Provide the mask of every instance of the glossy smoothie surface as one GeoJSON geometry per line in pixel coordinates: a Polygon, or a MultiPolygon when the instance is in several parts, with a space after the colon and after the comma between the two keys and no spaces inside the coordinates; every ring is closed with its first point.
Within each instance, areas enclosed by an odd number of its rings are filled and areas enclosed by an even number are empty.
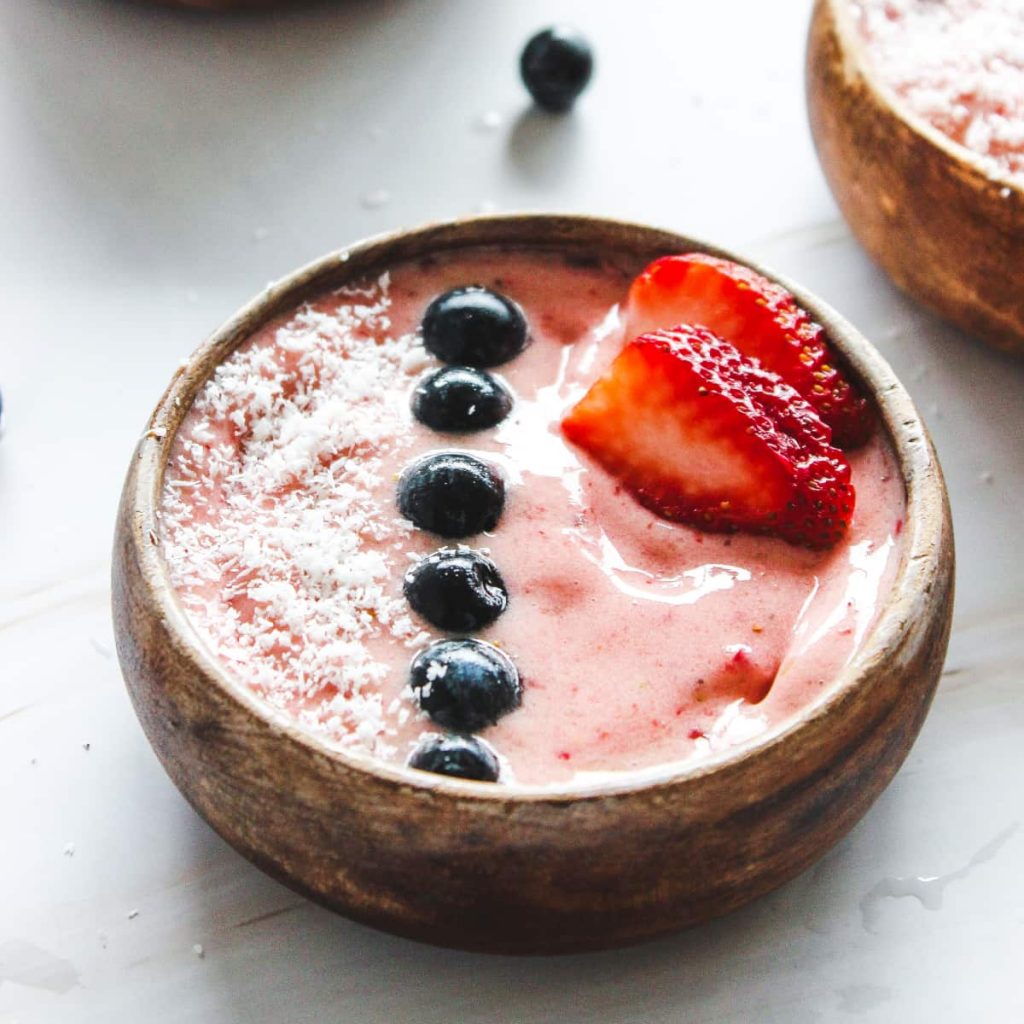
{"type": "Polygon", "coordinates": [[[624,344],[618,308],[638,267],[568,259],[555,253],[482,250],[395,266],[382,276],[319,298],[269,325],[240,347],[203,387],[175,440],[164,483],[162,537],[172,582],[197,632],[240,684],[328,744],[402,765],[422,733],[437,729],[419,710],[407,685],[408,662],[439,633],[411,612],[402,594],[402,578],[411,561],[448,543],[414,528],[395,510],[397,476],[416,456],[443,448],[471,451],[492,460],[506,476],[508,501],[495,531],[463,542],[490,555],[508,583],[509,608],[481,637],[503,648],[517,664],[525,687],[522,706],[481,734],[502,758],[502,782],[529,785],[561,784],[694,759],[752,740],[819,697],[854,653],[891,586],[898,560],[905,494],[881,434],[850,456],[858,508],[846,541],[827,553],[808,551],[771,538],[706,533],[661,519],[642,507],[560,435],[559,421],[624,344]],[[479,434],[441,435],[415,422],[408,408],[415,381],[438,363],[419,343],[417,324],[428,301],[449,287],[480,284],[515,298],[528,318],[532,340],[525,352],[496,371],[514,391],[515,407],[503,425],[479,434]]]}

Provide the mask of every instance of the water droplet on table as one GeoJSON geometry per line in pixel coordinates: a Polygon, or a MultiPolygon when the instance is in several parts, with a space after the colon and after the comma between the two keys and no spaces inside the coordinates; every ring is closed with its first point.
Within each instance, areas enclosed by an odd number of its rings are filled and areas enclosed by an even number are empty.
{"type": "Polygon", "coordinates": [[[491,132],[496,130],[501,127],[504,119],[501,113],[495,110],[488,110],[479,115],[474,122],[474,127],[481,132],[491,132]]]}
{"type": "Polygon", "coordinates": [[[861,900],[860,906],[864,928],[868,931],[875,932],[880,916],[880,905],[885,899],[910,897],[916,899],[924,909],[936,912],[942,908],[945,890],[951,883],[966,879],[975,868],[992,860],[1018,829],[1018,823],[1013,823],[975,853],[964,866],[947,874],[931,876],[885,877],[870,889],[861,900]]]}

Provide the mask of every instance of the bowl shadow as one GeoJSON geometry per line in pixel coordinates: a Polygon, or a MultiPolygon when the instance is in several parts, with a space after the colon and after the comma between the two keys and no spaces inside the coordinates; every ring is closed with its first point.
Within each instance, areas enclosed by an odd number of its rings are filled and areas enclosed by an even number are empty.
{"type": "Polygon", "coordinates": [[[514,174],[536,188],[553,187],[573,174],[582,151],[581,145],[584,129],[583,122],[571,113],[563,114],[548,113],[534,106],[527,106],[517,116],[508,135],[506,146],[508,164],[514,174]]]}

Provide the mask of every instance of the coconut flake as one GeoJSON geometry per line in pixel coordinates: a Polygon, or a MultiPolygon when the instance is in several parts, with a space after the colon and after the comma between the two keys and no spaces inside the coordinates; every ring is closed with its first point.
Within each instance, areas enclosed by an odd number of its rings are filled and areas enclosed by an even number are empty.
{"type": "Polygon", "coordinates": [[[326,301],[301,307],[289,319],[261,332],[226,359],[199,393],[174,443],[163,491],[162,544],[173,583],[195,627],[230,670],[266,702],[332,743],[385,756],[394,749],[383,739],[409,714],[405,698],[384,708],[380,687],[389,670],[371,656],[367,639],[388,636],[414,647],[428,638],[413,622],[398,587],[409,524],[379,514],[382,460],[404,434],[408,390],[427,361],[417,335],[391,335],[389,281],[386,274],[374,281],[341,288],[326,301]]]}

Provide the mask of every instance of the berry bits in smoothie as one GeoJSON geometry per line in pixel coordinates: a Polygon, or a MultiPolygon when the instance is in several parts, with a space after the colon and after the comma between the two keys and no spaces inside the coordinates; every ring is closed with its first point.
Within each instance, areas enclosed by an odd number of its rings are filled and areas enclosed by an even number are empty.
{"type": "Polygon", "coordinates": [[[666,257],[640,273],[629,262],[582,260],[547,251],[480,249],[392,266],[387,273],[319,297],[263,328],[239,347],[202,387],[174,441],[162,491],[162,541],[173,585],[194,628],[238,684],[328,746],[415,769],[502,784],[559,785],[701,758],[749,742],[818,698],[856,651],[895,575],[905,495],[894,462],[867,402],[845,374],[821,328],[782,289],[742,266],[698,253],[666,257]]]}

